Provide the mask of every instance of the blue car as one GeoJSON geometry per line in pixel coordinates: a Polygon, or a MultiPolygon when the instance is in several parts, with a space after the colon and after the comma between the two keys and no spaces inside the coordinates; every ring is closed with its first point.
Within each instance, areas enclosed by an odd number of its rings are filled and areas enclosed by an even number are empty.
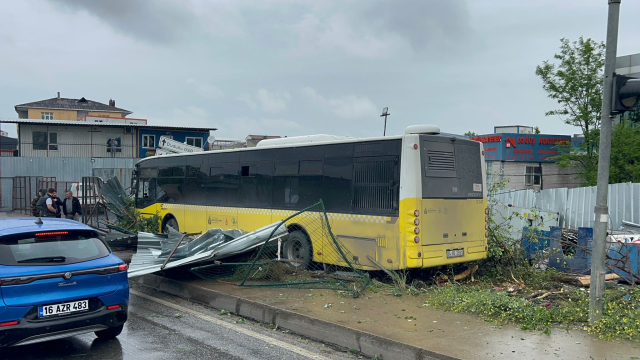
{"type": "Polygon", "coordinates": [[[119,335],[128,316],[129,289],[126,264],[114,254],[94,229],[81,223],[69,220],[52,218],[0,219],[0,347],[22,345],[93,332],[100,338],[109,339],[119,335]]]}

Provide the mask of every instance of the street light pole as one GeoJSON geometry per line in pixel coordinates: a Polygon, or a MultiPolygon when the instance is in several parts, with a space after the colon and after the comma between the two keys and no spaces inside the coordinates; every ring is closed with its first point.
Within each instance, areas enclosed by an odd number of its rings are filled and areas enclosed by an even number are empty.
{"type": "Polygon", "coordinates": [[[388,107],[384,107],[386,108],[383,108],[382,115],[381,113],[380,117],[384,117],[385,119],[384,125],[384,129],[383,136],[386,136],[386,132],[387,118],[390,114],[388,111],[388,107]]]}
{"type": "Polygon", "coordinates": [[[608,219],[608,192],[611,145],[612,122],[614,118],[611,114],[612,108],[613,80],[617,51],[619,13],[621,0],[608,0],[608,14],[603,93],[598,168],[596,204],[594,210],[595,216],[591,268],[590,298],[589,311],[589,320],[592,325],[601,319],[602,315],[605,284],[606,242],[608,219]]]}

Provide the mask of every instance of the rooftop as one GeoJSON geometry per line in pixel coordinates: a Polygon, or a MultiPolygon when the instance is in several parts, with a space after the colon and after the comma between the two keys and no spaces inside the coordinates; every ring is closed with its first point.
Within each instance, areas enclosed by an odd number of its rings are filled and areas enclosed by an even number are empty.
{"type": "Polygon", "coordinates": [[[62,126],[90,126],[113,127],[121,127],[126,126],[131,127],[153,129],[167,129],[205,131],[214,131],[218,128],[200,127],[170,126],[164,125],[133,124],[102,123],[79,121],[44,120],[38,119],[0,119],[0,123],[30,124],[37,125],[62,126]]]}
{"type": "Polygon", "coordinates": [[[75,99],[54,97],[54,98],[32,102],[16,105],[15,106],[16,111],[21,110],[23,111],[32,108],[50,109],[59,110],[99,111],[106,112],[115,112],[124,114],[125,116],[133,113],[130,111],[106,104],[86,99],[83,97],[79,99],[75,99]]]}

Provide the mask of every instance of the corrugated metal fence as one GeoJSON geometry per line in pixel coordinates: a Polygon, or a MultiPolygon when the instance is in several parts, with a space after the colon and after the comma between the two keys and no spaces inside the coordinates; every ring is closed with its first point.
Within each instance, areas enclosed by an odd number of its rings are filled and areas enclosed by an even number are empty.
{"type": "Polygon", "coordinates": [[[30,176],[53,177],[60,182],[80,182],[84,176],[98,176],[105,180],[114,176],[118,177],[126,189],[130,186],[132,170],[139,159],[113,158],[49,158],[27,157],[3,157],[0,161],[0,206],[2,210],[12,210],[13,188],[13,177],[20,176],[30,176]]]}
{"type": "MultiPolygon", "coordinates": [[[[521,207],[538,209],[544,211],[560,212],[561,226],[567,228],[576,229],[580,227],[593,227],[594,219],[594,210],[596,198],[596,186],[570,189],[563,188],[543,190],[539,192],[531,190],[503,191],[495,195],[501,203],[521,207]]],[[[609,184],[609,229],[618,230],[624,220],[640,224],[640,184],[636,183],[609,184]]]]}

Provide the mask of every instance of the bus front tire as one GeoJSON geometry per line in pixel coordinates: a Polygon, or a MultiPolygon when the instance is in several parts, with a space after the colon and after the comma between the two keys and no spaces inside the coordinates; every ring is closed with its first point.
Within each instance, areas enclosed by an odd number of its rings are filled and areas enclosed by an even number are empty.
{"type": "Polygon", "coordinates": [[[311,242],[307,235],[299,230],[290,233],[283,247],[283,254],[284,259],[293,261],[287,261],[287,264],[295,269],[307,269],[311,263],[312,257],[312,249],[311,242]]]}
{"type": "Polygon", "coordinates": [[[162,231],[163,233],[167,233],[169,232],[168,227],[172,227],[174,230],[179,231],[179,226],[177,220],[173,217],[169,217],[164,223],[162,231]]]}

